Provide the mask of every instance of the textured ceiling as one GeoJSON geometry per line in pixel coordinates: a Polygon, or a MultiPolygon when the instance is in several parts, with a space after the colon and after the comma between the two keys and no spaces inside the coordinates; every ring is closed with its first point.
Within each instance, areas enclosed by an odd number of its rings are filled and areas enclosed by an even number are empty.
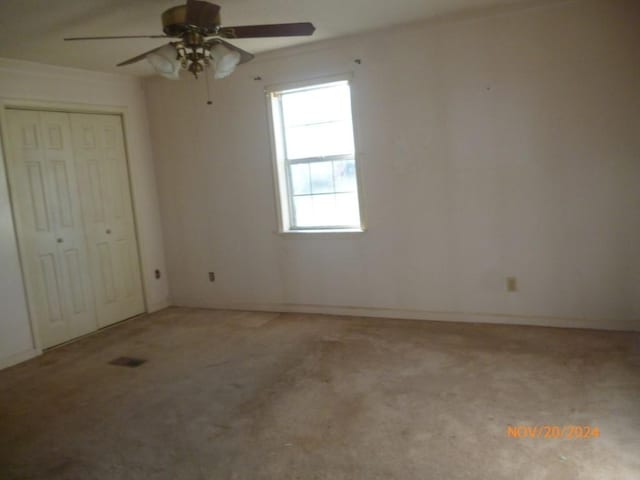
{"type": "MultiPolygon", "coordinates": [[[[144,62],[130,66],[116,68],[114,64],[165,43],[162,39],[111,40],[78,42],[63,42],[62,37],[73,36],[126,35],[139,34],[161,34],[160,14],[167,8],[184,3],[177,0],[0,0],[0,57],[12,58],[100,71],[145,75],[152,73],[150,67],[144,62]]],[[[219,0],[223,25],[312,21],[317,29],[313,37],[281,39],[234,40],[240,48],[256,53],[323,39],[333,38],[458,12],[519,3],[531,3],[531,0],[397,0],[393,1],[371,0],[219,0]]]]}

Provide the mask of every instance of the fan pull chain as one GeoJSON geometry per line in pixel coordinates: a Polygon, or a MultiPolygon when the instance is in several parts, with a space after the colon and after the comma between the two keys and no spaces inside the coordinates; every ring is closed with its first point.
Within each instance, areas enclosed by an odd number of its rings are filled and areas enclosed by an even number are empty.
{"type": "Polygon", "coordinates": [[[210,67],[208,64],[207,67],[204,73],[206,86],[207,100],[207,105],[212,105],[213,102],[212,102],[210,94],[210,87],[209,83],[210,81],[210,76],[211,76],[209,71],[210,67]]]}

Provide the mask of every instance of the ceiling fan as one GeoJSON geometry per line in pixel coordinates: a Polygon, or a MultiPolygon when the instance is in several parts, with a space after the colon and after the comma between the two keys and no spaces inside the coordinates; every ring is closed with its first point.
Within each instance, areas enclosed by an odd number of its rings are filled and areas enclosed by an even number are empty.
{"type": "Polygon", "coordinates": [[[163,35],[144,35],[79,37],[65,38],[64,41],[119,39],[146,38],[173,38],[177,40],[151,50],[118,64],[117,66],[129,65],[146,58],[160,75],[177,80],[181,68],[189,71],[196,77],[208,67],[213,64],[215,78],[222,78],[232,73],[237,64],[246,63],[255,57],[251,54],[222,39],[262,38],[266,37],[311,36],[316,29],[310,22],[222,27],[220,19],[220,6],[201,0],[187,0],[186,4],[170,8],[162,13],[163,35]]]}

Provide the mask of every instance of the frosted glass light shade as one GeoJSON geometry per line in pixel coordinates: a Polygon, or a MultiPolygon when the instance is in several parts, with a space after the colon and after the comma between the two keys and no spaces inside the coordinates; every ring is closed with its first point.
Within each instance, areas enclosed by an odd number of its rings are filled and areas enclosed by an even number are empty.
{"type": "Polygon", "coordinates": [[[214,66],[214,79],[221,79],[227,77],[233,72],[240,61],[241,57],[239,52],[227,48],[221,44],[216,44],[210,51],[214,66]]]}
{"type": "Polygon", "coordinates": [[[176,80],[178,79],[181,67],[181,63],[177,57],[177,53],[175,48],[169,44],[154,52],[146,56],[146,60],[150,63],[156,72],[160,75],[166,78],[176,80]]]}

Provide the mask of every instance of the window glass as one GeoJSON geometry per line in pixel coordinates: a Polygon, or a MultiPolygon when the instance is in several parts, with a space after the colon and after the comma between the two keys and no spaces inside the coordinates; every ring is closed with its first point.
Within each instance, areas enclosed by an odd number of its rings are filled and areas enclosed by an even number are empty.
{"type": "Polygon", "coordinates": [[[353,154],[354,148],[350,122],[342,121],[325,123],[291,127],[287,129],[286,143],[287,155],[290,160],[315,157],[321,157],[344,154],[353,154]]]}
{"type": "Polygon", "coordinates": [[[334,176],[335,192],[354,192],[357,190],[356,177],[356,169],[354,160],[345,160],[343,161],[338,161],[334,162],[334,176]]]}
{"type": "Polygon", "coordinates": [[[327,193],[334,192],[333,171],[332,162],[316,162],[310,164],[311,190],[312,194],[327,193]]]}
{"type": "Polygon", "coordinates": [[[291,165],[291,180],[293,192],[292,191],[293,195],[307,194],[311,194],[311,188],[309,168],[309,164],[305,164],[301,164],[291,165]]]}

